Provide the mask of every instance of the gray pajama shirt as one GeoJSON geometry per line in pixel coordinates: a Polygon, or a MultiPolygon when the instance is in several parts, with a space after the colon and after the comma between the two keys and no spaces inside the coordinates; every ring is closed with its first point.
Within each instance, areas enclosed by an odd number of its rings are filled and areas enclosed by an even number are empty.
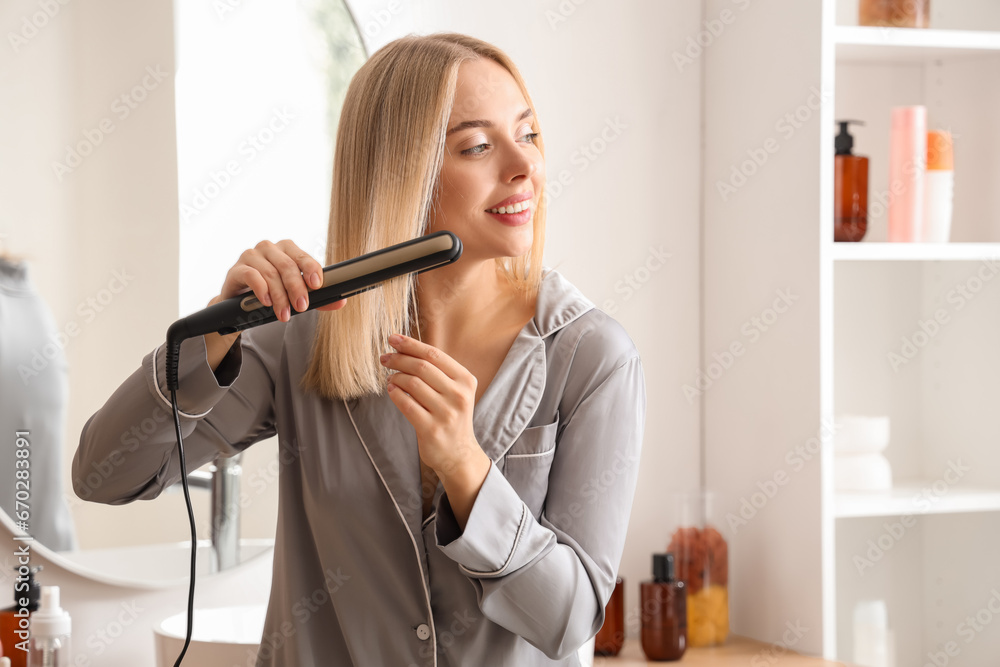
{"type": "MultiPolygon", "coordinates": [[[[420,470],[415,431],[386,393],[338,403],[303,393],[297,384],[306,369],[317,315],[314,311],[245,331],[213,374],[202,336],[182,343],[177,398],[188,468],[192,470],[222,454],[233,454],[277,433],[279,440],[279,505],[272,588],[257,666],[402,667],[578,665],[576,650],[600,629],[622,554],[638,471],[646,408],[645,382],[638,352],[622,325],[599,310],[558,272],[546,268],[533,317],[518,334],[497,373],[474,410],[474,434],[492,462],[463,532],[439,484],[430,516],[422,521],[420,470]]],[[[173,418],[146,420],[157,427],[138,447],[129,430],[148,417],[172,413],[164,377],[164,354],[160,345],[85,424],[73,467],[74,480],[105,460],[112,460],[116,473],[96,490],[87,488],[89,499],[114,505],[154,497],[180,478],[173,418]]]]}

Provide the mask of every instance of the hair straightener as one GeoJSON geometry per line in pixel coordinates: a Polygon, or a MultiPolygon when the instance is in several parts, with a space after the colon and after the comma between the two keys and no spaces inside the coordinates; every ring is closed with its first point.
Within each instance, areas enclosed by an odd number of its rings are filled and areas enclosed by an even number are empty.
{"type": "MultiPolygon", "coordinates": [[[[418,273],[454,262],[462,255],[461,240],[450,231],[441,231],[395,245],[349,260],[323,268],[323,286],[310,291],[308,311],[368,290],[387,280],[409,273],[418,273]]],[[[278,320],[272,306],[265,306],[251,293],[234,296],[174,322],[168,329],[166,343],[166,376],[168,389],[177,389],[180,346],[183,340],[214,332],[225,335],[278,320]]],[[[289,313],[293,316],[301,313],[293,308],[289,313]]]]}
{"type": "MultiPolygon", "coordinates": [[[[371,289],[384,281],[410,273],[418,273],[452,263],[460,258],[462,251],[461,240],[451,232],[440,231],[323,268],[323,286],[309,292],[309,306],[305,312],[371,289]]],[[[183,340],[210,333],[229,334],[278,320],[272,307],[263,305],[252,293],[243,293],[212,305],[175,322],[168,328],[166,343],[166,378],[171,397],[178,448],[182,484],[191,532],[192,549],[185,643],[174,665],[179,667],[190,643],[193,627],[193,604],[195,577],[197,537],[187,478],[185,458],[176,397],[180,348],[183,340]]],[[[291,308],[292,316],[300,313],[291,308]]]]}

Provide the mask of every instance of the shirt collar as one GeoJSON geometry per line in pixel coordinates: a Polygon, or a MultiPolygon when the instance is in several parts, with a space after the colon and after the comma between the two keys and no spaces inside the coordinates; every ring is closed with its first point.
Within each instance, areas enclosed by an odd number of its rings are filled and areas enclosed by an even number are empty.
{"type": "Polygon", "coordinates": [[[544,267],[536,307],[535,324],[538,336],[543,339],[567,325],[595,306],[592,302],[558,272],[550,268],[544,267]]]}

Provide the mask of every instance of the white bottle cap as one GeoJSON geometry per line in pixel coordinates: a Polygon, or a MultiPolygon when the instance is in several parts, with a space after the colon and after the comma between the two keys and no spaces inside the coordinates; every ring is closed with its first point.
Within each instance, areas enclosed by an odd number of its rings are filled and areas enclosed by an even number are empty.
{"type": "Polygon", "coordinates": [[[41,590],[41,599],[39,608],[30,615],[30,633],[35,636],[48,637],[56,637],[71,634],[71,620],[69,614],[60,607],[59,586],[43,586],[41,590]]]}
{"type": "Polygon", "coordinates": [[[11,665],[10,658],[6,657],[0,657],[0,667],[11,667],[11,665]]]}

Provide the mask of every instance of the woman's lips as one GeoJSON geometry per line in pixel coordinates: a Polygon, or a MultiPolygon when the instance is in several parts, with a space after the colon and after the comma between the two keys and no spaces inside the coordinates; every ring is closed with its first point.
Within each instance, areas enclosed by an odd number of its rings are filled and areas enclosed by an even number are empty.
{"type": "Polygon", "coordinates": [[[518,213],[510,213],[506,214],[494,213],[488,211],[486,212],[504,224],[511,226],[520,226],[530,221],[534,211],[530,207],[518,213]]]}

